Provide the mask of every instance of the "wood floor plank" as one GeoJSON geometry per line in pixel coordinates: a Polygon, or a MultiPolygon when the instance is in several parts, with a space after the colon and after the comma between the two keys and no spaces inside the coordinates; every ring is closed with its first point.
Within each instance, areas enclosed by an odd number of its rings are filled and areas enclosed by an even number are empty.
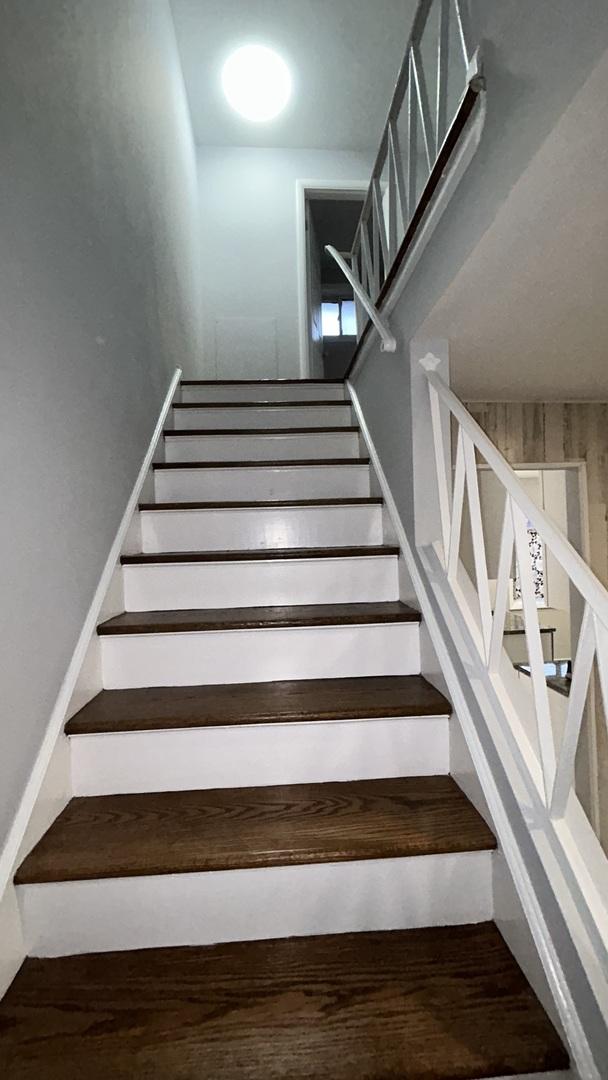
{"type": "Polygon", "coordinates": [[[451,706],[444,696],[420,675],[284,681],[204,686],[160,687],[119,690],[103,690],[67,722],[66,733],[72,735],[127,731],[144,731],[221,726],[375,718],[379,717],[442,716],[451,714],[451,706]]]}
{"type": "Polygon", "coordinates": [[[125,612],[101,624],[98,628],[98,634],[105,635],[212,631],[216,630],[259,629],[313,626],[419,622],[420,614],[397,600],[378,603],[371,603],[261,607],[220,609],[188,609],[171,611],[125,612]]]}
{"type": "Polygon", "coordinates": [[[139,509],[143,511],[153,511],[164,510],[168,511],[206,509],[256,509],[271,508],[328,507],[360,505],[382,505],[383,501],[382,497],[353,497],[349,498],[340,498],[275,500],[241,501],[221,501],[209,502],[199,501],[158,503],[139,503],[139,509]]]}
{"type": "Polygon", "coordinates": [[[121,556],[121,564],[126,565],[166,563],[266,561],[379,557],[391,557],[398,556],[400,551],[399,546],[383,545],[365,545],[349,547],[303,548],[232,550],[219,551],[140,553],[121,556]]]}
{"type": "Polygon", "coordinates": [[[435,776],[280,786],[117,795],[73,799],[19,868],[16,878],[18,884],[233,869],[399,857],[494,849],[494,835],[450,776],[435,776]]]}
{"type": "Polygon", "coordinates": [[[368,466],[370,462],[370,457],[328,458],[267,460],[240,460],[169,462],[159,462],[152,466],[154,471],[239,469],[283,469],[348,467],[352,466],[361,467],[368,466]]]}
{"type": "Polygon", "coordinates": [[[253,401],[227,401],[174,403],[172,408],[178,410],[198,409],[261,408],[279,409],[286,408],[306,408],[331,407],[352,408],[351,400],[331,399],[275,401],[262,400],[253,401]]]}
{"type": "Polygon", "coordinates": [[[242,386],[263,387],[269,385],[287,385],[316,384],[321,386],[328,385],[345,385],[345,379],[325,379],[303,378],[292,379],[288,378],[268,379],[263,379],[252,380],[244,379],[216,380],[196,380],[180,379],[180,386],[211,386],[215,387],[232,386],[242,386]]]}
{"type": "Polygon", "coordinates": [[[297,435],[301,434],[318,436],[327,433],[351,433],[360,431],[359,425],[349,426],[296,427],[286,428],[243,428],[215,429],[203,428],[185,429],[165,428],[163,432],[164,436],[183,438],[194,436],[236,436],[251,435],[258,436],[297,435]]]}
{"type": "Polygon", "coordinates": [[[162,949],[26,961],[0,1007],[0,1073],[10,1080],[118,1080],[453,1080],[526,1074],[569,1067],[563,1045],[493,923],[481,925],[239,943],[201,948],[162,949]]]}

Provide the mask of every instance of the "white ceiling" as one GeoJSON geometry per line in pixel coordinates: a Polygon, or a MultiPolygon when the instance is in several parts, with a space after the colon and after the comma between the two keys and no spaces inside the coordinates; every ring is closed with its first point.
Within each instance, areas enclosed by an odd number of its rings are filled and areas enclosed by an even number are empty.
{"type": "Polygon", "coordinates": [[[608,52],[601,60],[506,199],[500,211],[417,333],[421,338],[448,337],[455,389],[466,400],[561,400],[608,399],[608,109],[608,52]]]}
{"type": "Polygon", "coordinates": [[[196,141],[202,145],[225,145],[356,150],[374,150],[379,142],[399,67],[404,54],[416,4],[415,0],[171,0],[196,141]],[[224,101],[219,80],[223,61],[237,47],[253,41],[274,47],[289,63],[295,84],[292,101],[281,117],[268,124],[252,124],[240,119],[224,101]]]}

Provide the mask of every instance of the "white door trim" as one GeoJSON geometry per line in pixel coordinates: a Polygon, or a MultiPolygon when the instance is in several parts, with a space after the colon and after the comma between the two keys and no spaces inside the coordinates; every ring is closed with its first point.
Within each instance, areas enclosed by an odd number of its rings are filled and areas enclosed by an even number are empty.
{"type": "Polygon", "coordinates": [[[355,196],[368,192],[369,181],[312,180],[297,179],[295,183],[296,207],[296,241],[299,335],[299,356],[300,378],[310,378],[310,356],[307,312],[308,306],[306,260],[307,254],[305,224],[305,208],[306,198],[316,193],[328,199],[334,191],[337,197],[346,197],[349,192],[355,196]]]}

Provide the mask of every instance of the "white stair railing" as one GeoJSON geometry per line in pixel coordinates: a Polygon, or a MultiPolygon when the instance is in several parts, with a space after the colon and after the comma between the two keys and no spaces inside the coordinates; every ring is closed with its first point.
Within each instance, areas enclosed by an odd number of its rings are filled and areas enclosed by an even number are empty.
{"type": "Polygon", "coordinates": [[[479,48],[473,44],[467,13],[467,0],[420,0],[398,77],[351,251],[347,262],[330,247],[326,249],[338,262],[354,290],[357,318],[357,335],[360,340],[370,322],[380,330],[385,351],[393,351],[385,315],[383,335],[378,315],[388,291],[410,251],[439,189],[483,86],[479,48]]]}
{"type": "Polygon", "coordinates": [[[436,593],[469,630],[479,667],[471,671],[471,689],[486,678],[500,705],[496,712],[529,792],[536,791],[526,811],[535,837],[542,843],[546,865],[560,871],[568,898],[560,897],[581,921],[593,949],[587,956],[608,979],[608,859],[577,794],[575,765],[586,708],[608,716],[608,592],[558,527],[530,497],[513,469],[437,371],[442,362],[430,354],[419,361],[427,382],[436,491],[427,496],[437,505],[435,538],[428,534],[419,550],[434,553],[431,575],[436,593]],[[552,715],[541,641],[541,629],[533,579],[528,532],[532,527],[582,600],[582,615],[565,718],[552,715]],[[487,564],[484,526],[478,481],[479,460],[492,472],[503,493],[504,504],[493,605],[487,564]],[[521,695],[522,683],[502,646],[514,561],[517,565],[530,676],[530,693],[521,695]],[[473,582],[459,557],[466,497],[470,522],[473,582]],[[452,444],[455,448],[455,461],[452,468],[452,444]]]}

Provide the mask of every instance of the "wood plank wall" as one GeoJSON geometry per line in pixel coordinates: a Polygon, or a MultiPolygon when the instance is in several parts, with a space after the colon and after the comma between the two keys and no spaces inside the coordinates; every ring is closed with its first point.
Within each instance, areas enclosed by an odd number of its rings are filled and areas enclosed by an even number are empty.
{"type": "MultiPolygon", "coordinates": [[[[597,576],[608,588],[608,402],[577,403],[565,402],[471,402],[466,406],[482,428],[511,464],[550,463],[585,461],[587,468],[588,506],[590,541],[590,565],[597,576]]],[[[608,734],[603,716],[596,717],[596,734],[598,746],[598,777],[601,839],[608,852],[608,734]]]]}

